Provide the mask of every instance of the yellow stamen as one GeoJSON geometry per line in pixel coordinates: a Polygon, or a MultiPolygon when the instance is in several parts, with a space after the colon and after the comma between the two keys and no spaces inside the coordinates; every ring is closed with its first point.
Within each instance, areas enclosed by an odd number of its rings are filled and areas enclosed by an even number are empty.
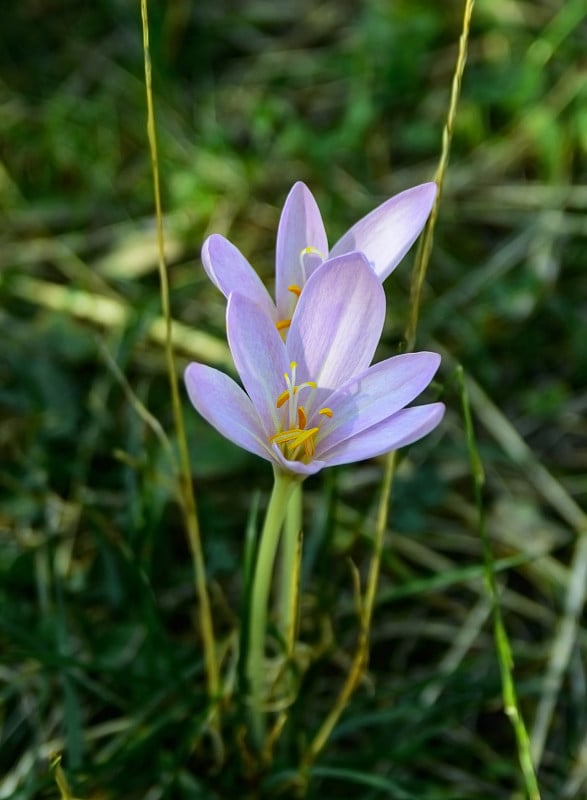
{"type": "MultiPolygon", "coordinates": [[[[298,384],[296,376],[298,365],[295,361],[290,361],[290,372],[284,372],[283,377],[287,388],[277,397],[276,404],[277,409],[284,407],[281,420],[276,424],[282,429],[269,437],[270,444],[279,446],[286,457],[293,460],[300,459],[307,463],[314,457],[316,448],[316,437],[320,430],[319,426],[308,429],[308,414],[304,406],[299,404],[298,393],[303,389],[317,390],[317,385],[316,381],[306,381],[298,384]]],[[[326,417],[333,417],[333,410],[325,406],[317,412],[326,417]]]]}
{"type": "Polygon", "coordinates": [[[293,428],[277,433],[270,437],[270,443],[280,445],[285,444],[290,448],[293,456],[295,450],[303,445],[306,457],[312,457],[315,451],[314,442],[314,438],[319,430],[318,426],[307,430],[302,430],[297,428],[293,428]]]}
{"type": "Polygon", "coordinates": [[[276,322],[276,327],[278,331],[282,331],[288,329],[291,323],[291,319],[283,319],[285,320],[280,320],[276,322]]]}
{"type": "Polygon", "coordinates": [[[277,400],[276,405],[277,408],[281,408],[289,398],[290,396],[290,390],[286,390],[280,394],[277,400]]]}
{"type": "Polygon", "coordinates": [[[301,294],[302,290],[299,286],[295,285],[292,285],[288,286],[288,291],[293,293],[294,294],[299,298],[301,294]]]}
{"type": "Polygon", "coordinates": [[[314,453],[314,443],[313,441],[314,437],[320,428],[316,427],[303,431],[299,431],[297,437],[290,441],[289,445],[293,450],[303,444],[306,455],[310,458],[314,453]]]}
{"type": "Polygon", "coordinates": [[[293,441],[298,437],[300,433],[299,429],[293,428],[277,433],[270,437],[270,443],[275,443],[279,445],[289,443],[293,441]]]}

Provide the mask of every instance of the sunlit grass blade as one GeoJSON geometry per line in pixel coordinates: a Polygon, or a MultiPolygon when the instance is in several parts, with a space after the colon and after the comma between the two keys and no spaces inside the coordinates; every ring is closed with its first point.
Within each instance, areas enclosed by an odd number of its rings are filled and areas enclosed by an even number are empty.
{"type": "MultiPolygon", "coordinates": [[[[306,751],[302,761],[304,772],[308,770],[328,740],[338,720],[346,707],[360,680],[364,668],[368,662],[370,632],[380,568],[397,460],[393,451],[386,460],[375,529],[373,549],[365,591],[358,640],[352,664],[340,693],[331,711],[321,725],[306,751]]],[[[446,123],[443,132],[441,155],[435,178],[439,188],[431,214],[418,247],[411,288],[409,313],[405,336],[408,351],[412,349],[415,339],[420,303],[421,291],[430,257],[442,186],[447,168],[462,79],[467,55],[467,47],[474,0],[465,0],[462,27],[446,123]]]]}
{"type": "Polygon", "coordinates": [[[61,765],[61,755],[56,755],[51,759],[50,768],[52,772],[60,794],[61,800],[76,800],[71,791],[65,774],[61,765]]]}
{"type": "Polygon", "coordinates": [[[206,572],[192,481],[189,457],[173,351],[172,326],[167,268],[165,256],[163,224],[157,144],[152,88],[148,14],[147,0],[141,0],[141,8],[147,114],[147,129],[151,159],[157,230],[158,256],[161,299],[166,326],[165,335],[165,355],[171,395],[173,415],[179,450],[179,490],[195,570],[196,590],[199,602],[199,618],[205,658],[208,690],[212,703],[218,699],[220,691],[220,681],[211,608],[206,581],[206,572]]]}

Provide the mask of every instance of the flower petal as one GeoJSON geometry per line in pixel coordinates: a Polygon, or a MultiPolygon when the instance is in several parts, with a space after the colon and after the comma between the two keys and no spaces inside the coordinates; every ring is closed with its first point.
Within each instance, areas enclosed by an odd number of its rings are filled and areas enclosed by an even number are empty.
{"type": "Polygon", "coordinates": [[[274,457],[283,471],[289,472],[303,476],[308,476],[317,473],[327,465],[324,461],[320,460],[314,459],[308,463],[290,460],[285,457],[277,445],[273,445],[273,453],[274,457]]]}
{"type": "Polygon", "coordinates": [[[276,250],[276,301],[279,319],[290,319],[296,298],[289,292],[288,287],[294,285],[302,288],[311,273],[319,263],[327,257],[328,247],[326,234],[318,206],[309,189],[301,182],[297,182],[290,191],[284,205],[278,228],[276,250]],[[311,248],[315,253],[309,253],[305,258],[302,254],[306,248],[311,248]]]}
{"type": "Polygon", "coordinates": [[[424,226],[433,206],[437,188],[435,183],[430,182],[411,188],[396,195],[379,206],[351,227],[334,246],[331,251],[330,257],[353,251],[362,251],[381,280],[385,279],[400,262],[412,245],[424,226]]]}
{"type": "Polygon", "coordinates": [[[266,442],[261,422],[248,396],[230,377],[213,368],[197,363],[191,363],[186,369],[184,378],[190,400],[201,415],[205,419],[225,437],[244,449],[268,460],[272,460],[272,450],[266,442]]]}
{"type": "Polygon", "coordinates": [[[287,338],[287,346],[290,357],[300,365],[299,376],[301,380],[314,380],[323,389],[334,389],[368,366],[373,356],[381,334],[385,313],[385,296],[381,285],[362,253],[350,253],[323,263],[309,279],[299,299],[287,338]]]}
{"type": "Polygon", "coordinates": [[[290,369],[285,346],[273,322],[252,299],[237,293],[232,293],[229,298],[227,309],[227,335],[234,362],[245,389],[261,419],[266,435],[271,437],[278,428],[278,417],[276,401],[279,396],[287,387],[283,375],[290,369]]]}
{"type": "Polygon", "coordinates": [[[338,444],[394,415],[412,401],[428,386],[440,364],[440,355],[430,352],[420,352],[399,355],[378,363],[352,378],[324,401],[332,413],[331,417],[312,418],[308,425],[320,425],[320,433],[316,443],[316,454],[318,458],[338,444]]]}
{"type": "Polygon", "coordinates": [[[401,410],[384,421],[365,430],[335,446],[329,452],[321,453],[321,459],[329,466],[354,462],[368,459],[413,443],[433,430],[441,422],[445,409],[444,403],[434,403],[401,410]]]}
{"type": "Polygon", "coordinates": [[[275,321],[277,317],[274,304],[266,288],[256,272],[247,260],[231,242],[219,234],[213,234],[206,239],[202,248],[201,256],[204,267],[210,279],[224,295],[228,298],[231,292],[236,291],[254,301],[275,321]]]}

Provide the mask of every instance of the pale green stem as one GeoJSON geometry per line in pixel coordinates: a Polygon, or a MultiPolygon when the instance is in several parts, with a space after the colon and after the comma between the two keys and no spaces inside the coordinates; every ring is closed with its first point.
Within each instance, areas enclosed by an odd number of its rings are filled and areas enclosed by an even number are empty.
{"type": "Polygon", "coordinates": [[[280,553],[280,591],[278,611],[279,633],[283,638],[286,656],[292,656],[294,647],[297,616],[298,578],[299,574],[298,563],[299,537],[302,526],[302,488],[301,483],[297,483],[289,500],[280,553]]]}
{"type": "Polygon", "coordinates": [[[263,691],[265,680],[264,660],[269,596],[276,554],[281,530],[292,493],[300,481],[296,478],[276,470],[273,490],[270,498],[260,539],[256,560],[249,612],[249,638],[247,658],[247,673],[250,707],[252,739],[256,747],[261,751],[265,738],[265,722],[263,710],[263,691]]]}

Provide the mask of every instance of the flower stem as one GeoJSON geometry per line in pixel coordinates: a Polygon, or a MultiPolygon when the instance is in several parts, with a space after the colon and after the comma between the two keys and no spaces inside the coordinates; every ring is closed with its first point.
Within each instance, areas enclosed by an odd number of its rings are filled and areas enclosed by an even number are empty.
{"type": "Polygon", "coordinates": [[[299,575],[299,541],[302,525],[302,490],[301,483],[297,483],[294,488],[289,500],[281,545],[280,558],[280,591],[278,611],[279,632],[284,641],[286,658],[293,654],[296,632],[298,587],[299,575]]]}
{"type": "Polygon", "coordinates": [[[250,703],[252,741],[258,750],[262,749],[265,737],[265,721],[263,713],[264,660],[269,596],[274,565],[281,528],[283,524],[291,495],[299,482],[296,478],[276,470],[274,484],[261,534],[254,574],[249,614],[250,626],[246,668],[250,703]]]}

